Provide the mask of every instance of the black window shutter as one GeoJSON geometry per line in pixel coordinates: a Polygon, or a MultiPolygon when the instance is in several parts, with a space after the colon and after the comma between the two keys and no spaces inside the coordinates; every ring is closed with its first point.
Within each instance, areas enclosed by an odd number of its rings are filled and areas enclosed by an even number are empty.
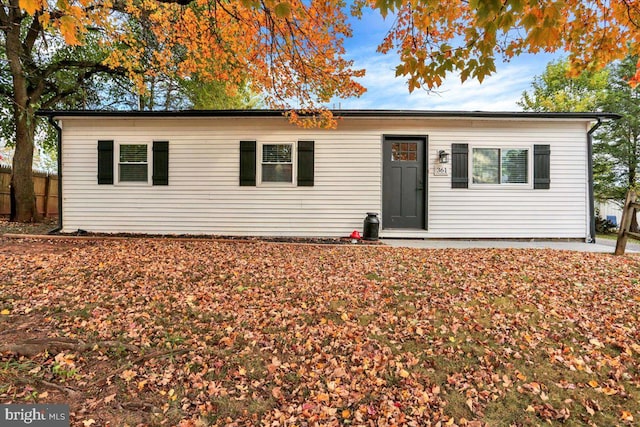
{"type": "Polygon", "coordinates": [[[153,185],[168,185],[169,156],[169,141],[154,141],[153,144],[153,185]]]}
{"type": "Polygon", "coordinates": [[[99,140],[98,143],[98,184],[113,184],[114,156],[114,140],[99,140]]]}
{"type": "Polygon", "coordinates": [[[240,141],[240,186],[256,186],[256,141],[240,141]]]}
{"type": "Polygon", "coordinates": [[[452,173],[451,188],[468,188],[468,144],[452,144],[452,173]]]}
{"type": "Polygon", "coordinates": [[[534,145],[534,189],[550,189],[550,145],[534,145]]]}
{"type": "Polygon", "coordinates": [[[298,141],[298,156],[297,183],[298,186],[314,186],[314,141],[298,141]]]}

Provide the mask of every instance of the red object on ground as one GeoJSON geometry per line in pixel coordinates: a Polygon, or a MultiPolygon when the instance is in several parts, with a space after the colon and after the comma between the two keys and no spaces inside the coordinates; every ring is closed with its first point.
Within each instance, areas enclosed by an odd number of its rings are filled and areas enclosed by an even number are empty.
{"type": "Polygon", "coordinates": [[[360,235],[359,231],[355,230],[351,233],[350,238],[353,239],[361,239],[361,235],[360,235]]]}

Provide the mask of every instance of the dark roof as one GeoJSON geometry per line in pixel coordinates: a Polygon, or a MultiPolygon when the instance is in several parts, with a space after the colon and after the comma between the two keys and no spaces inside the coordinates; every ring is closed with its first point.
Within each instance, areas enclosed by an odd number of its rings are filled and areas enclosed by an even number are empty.
{"type": "MultiPolygon", "coordinates": [[[[478,111],[446,111],[424,110],[368,110],[332,110],[334,116],[339,117],[382,118],[386,117],[395,118],[492,118],[515,119],[571,119],[594,120],[612,119],[616,120],[620,118],[619,114],[600,112],[500,112],[478,111]]],[[[117,111],[95,110],[69,110],[65,111],[45,110],[38,111],[38,115],[53,117],[117,117],[121,118],[136,117],[152,118],[157,117],[161,118],[172,117],[280,117],[288,110],[275,110],[261,109],[259,110],[190,110],[168,111],[117,111]]]]}

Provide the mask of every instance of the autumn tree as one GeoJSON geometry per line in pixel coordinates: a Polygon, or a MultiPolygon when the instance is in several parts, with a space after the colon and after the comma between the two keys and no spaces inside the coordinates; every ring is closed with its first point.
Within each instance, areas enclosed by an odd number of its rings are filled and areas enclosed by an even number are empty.
{"type": "MultiPolygon", "coordinates": [[[[148,19],[143,14],[138,18],[127,16],[129,29],[136,32],[136,38],[144,41],[144,56],[147,60],[140,63],[141,76],[145,90],[141,93],[135,89],[130,78],[117,70],[109,69],[78,79],[70,72],[60,72],[52,76],[48,91],[43,96],[43,108],[82,110],[87,109],[115,110],[120,109],[160,110],[197,109],[247,108],[257,105],[259,100],[245,85],[234,92],[229,91],[225,82],[205,80],[194,74],[185,78],[175,74],[174,69],[158,70],[152,69],[153,63],[150,59],[158,49],[155,37],[149,29],[148,19]],[[62,96],[55,96],[64,87],[73,88],[62,96]]],[[[36,117],[34,143],[34,149],[39,153],[36,168],[54,169],[57,153],[56,131],[44,117],[36,117]]],[[[107,56],[99,53],[100,47],[96,37],[87,37],[81,47],[67,48],[63,55],[67,61],[81,61],[87,64],[93,63],[103,70],[100,62],[107,56]]],[[[0,140],[12,148],[15,143],[15,129],[12,111],[12,98],[0,95],[0,140]]],[[[0,93],[10,94],[12,90],[9,84],[10,80],[5,78],[0,82],[0,93]]],[[[48,35],[47,46],[65,46],[63,40],[48,35]]],[[[4,77],[8,76],[8,63],[4,62],[5,68],[0,71],[4,77]]]]}
{"type": "MultiPolygon", "coordinates": [[[[523,53],[568,51],[572,74],[576,75],[585,70],[598,70],[613,61],[624,57],[629,43],[633,52],[637,51],[640,38],[640,3],[636,1],[615,0],[608,2],[586,2],[582,0],[553,1],[511,0],[453,0],[449,1],[407,0],[356,0],[354,7],[355,14],[361,13],[363,7],[370,7],[380,11],[383,16],[393,16],[393,24],[377,50],[384,53],[396,51],[400,58],[400,63],[396,68],[396,75],[407,78],[409,91],[419,88],[433,89],[439,87],[448,73],[457,73],[462,81],[472,78],[481,81],[495,71],[496,60],[508,60],[523,53]]],[[[638,68],[633,81],[637,83],[640,79],[638,68]]]]}
{"type": "Polygon", "coordinates": [[[99,45],[95,31],[84,37],[85,43],[81,45],[54,35],[47,37],[45,30],[46,26],[54,25],[51,20],[55,17],[63,28],[70,26],[71,18],[65,15],[53,15],[33,10],[31,15],[20,8],[18,1],[3,1],[0,10],[0,38],[4,60],[0,66],[0,95],[11,114],[11,128],[7,130],[15,144],[11,190],[12,203],[15,208],[11,218],[23,221],[30,221],[37,218],[31,170],[34,146],[33,142],[38,123],[35,113],[36,109],[49,107],[68,97],[78,94],[82,84],[97,73],[115,71],[102,63],[107,57],[105,49],[99,45]]]}
{"type": "MultiPolygon", "coordinates": [[[[112,93],[112,88],[130,86],[129,79],[125,76],[118,74],[118,70],[112,70],[100,64],[107,56],[101,50],[96,37],[88,37],[83,46],[67,46],[63,39],[49,36],[46,41],[46,45],[38,42],[33,49],[34,56],[39,60],[47,60],[50,72],[45,88],[41,94],[34,91],[34,98],[40,97],[40,108],[72,109],[113,108],[113,101],[122,99],[119,93],[112,93]],[[68,67],[68,70],[52,71],[57,67],[68,67]],[[73,64],[83,65],[77,67],[69,66],[73,64]],[[45,55],[45,49],[52,55],[45,55]]],[[[13,86],[8,62],[4,53],[5,44],[0,44],[0,50],[3,50],[0,63],[0,134],[0,138],[10,147],[14,148],[16,141],[15,111],[14,107],[13,86]]],[[[40,151],[40,160],[53,166],[56,154],[57,144],[55,131],[44,117],[34,117],[34,150],[40,151]]],[[[29,81],[36,82],[33,76],[29,81]]],[[[0,33],[1,40],[4,33],[0,33]]],[[[41,162],[37,166],[44,166],[41,162]]]]}
{"type": "MultiPolygon", "coordinates": [[[[107,80],[107,86],[102,88],[103,98],[91,108],[100,109],[109,108],[153,111],[162,110],[198,109],[237,109],[250,108],[259,105],[259,96],[254,94],[246,83],[230,85],[227,81],[215,80],[205,76],[207,71],[195,71],[184,77],[178,70],[179,60],[164,67],[159,67],[153,56],[163,49],[152,29],[153,24],[148,13],[142,13],[137,17],[128,16],[128,26],[143,43],[138,66],[143,72],[140,76],[144,90],[136,90],[129,79],[122,79],[118,76],[113,76],[107,80]],[[105,106],[108,99],[116,100],[116,106],[105,106]]],[[[178,57],[184,57],[185,53],[181,46],[176,46],[171,54],[178,57]]],[[[245,82],[249,76],[244,76],[245,82]]]]}
{"type": "MultiPolygon", "coordinates": [[[[270,106],[283,108],[293,103],[302,108],[314,108],[334,96],[343,97],[357,96],[365,90],[353,80],[363,73],[352,68],[351,62],[344,59],[343,38],[351,34],[339,1],[283,2],[274,0],[229,2],[221,0],[196,0],[192,2],[71,0],[52,2],[41,0],[2,0],[0,11],[1,45],[7,61],[2,66],[2,81],[7,83],[2,95],[11,101],[15,142],[12,183],[16,209],[14,220],[26,222],[37,219],[31,169],[33,154],[36,110],[47,107],[82,85],[87,78],[96,73],[116,70],[132,79],[140,91],[144,90],[143,73],[150,63],[154,70],[170,69],[185,77],[197,71],[203,79],[224,81],[230,90],[248,83],[253,91],[265,93],[270,106]],[[148,57],[145,42],[128,24],[143,16],[147,21],[158,46],[148,57]],[[64,54],[87,45],[93,37],[100,48],[97,56],[78,60],[78,56],[64,54]],[[64,81],[74,82],[73,87],[58,88],[55,76],[70,74],[64,81]]],[[[324,114],[314,123],[330,121],[330,116],[324,114]]]]}
{"type": "Polygon", "coordinates": [[[567,59],[560,59],[548,63],[542,75],[534,77],[530,90],[523,92],[521,100],[517,101],[518,105],[526,111],[585,112],[594,111],[598,109],[606,95],[609,71],[607,68],[596,71],[586,71],[578,75],[572,75],[570,65],[567,59]]]}

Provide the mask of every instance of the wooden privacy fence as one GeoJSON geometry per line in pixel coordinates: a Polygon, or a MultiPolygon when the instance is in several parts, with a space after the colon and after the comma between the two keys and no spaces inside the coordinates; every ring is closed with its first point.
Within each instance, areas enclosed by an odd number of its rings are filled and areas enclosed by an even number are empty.
{"type": "Polygon", "coordinates": [[[615,251],[615,255],[622,255],[625,251],[628,238],[630,237],[637,240],[640,240],[640,233],[632,232],[630,230],[631,223],[636,210],[640,210],[640,201],[638,201],[636,191],[630,190],[627,195],[623,209],[616,247],[615,251]]]}
{"type": "MultiPolygon", "coordinates": [[[[38,212],[45,217],[58,215],[58,176],[34,171],[33,175],[34,187],[38,212]]],[[[11,168],[0,165],[0,215],[10,215],[11,211],[10,187],[11,175],[11,168]]]]}

